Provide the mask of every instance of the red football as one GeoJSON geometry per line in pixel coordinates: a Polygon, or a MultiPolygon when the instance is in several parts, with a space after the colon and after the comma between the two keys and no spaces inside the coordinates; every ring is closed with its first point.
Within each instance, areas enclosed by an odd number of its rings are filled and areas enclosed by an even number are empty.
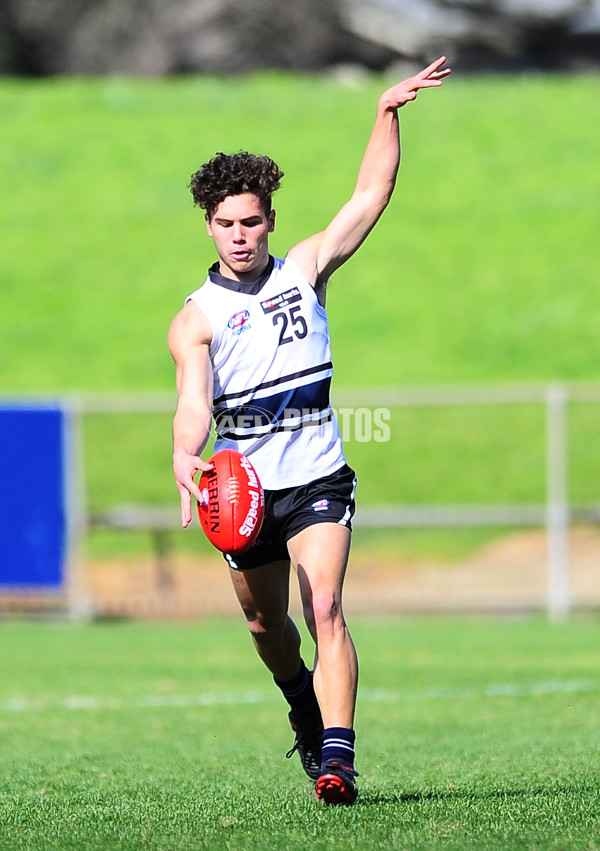
{"type": "Polygon", "coordinates": [[[203,472],[199,481],[199,487],[205,499],[204,504],[198,504],[198,516],[203,529],[209,540],[216,548],[225,553],[238,554],[248,549],[257,538],[262,524],[264,512],[264,495],[258,476],[252,465],[245,455],[230,449],[218,451],[210,460],[214,467],[207,472],[203,472]]]}

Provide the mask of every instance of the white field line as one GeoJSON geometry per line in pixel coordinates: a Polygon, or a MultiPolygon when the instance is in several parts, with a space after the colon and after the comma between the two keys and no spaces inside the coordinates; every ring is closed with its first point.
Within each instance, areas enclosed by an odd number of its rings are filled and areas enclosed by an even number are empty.
{"type": "MultiPolygon", "coordinates": [[[[226,705],[234,706],[270,702],[273,698],[273,691],[268,692],[244,692],[232,694],[193,694],[110,697],[102,696],[72,696],[56,699],[44,699],[14,698],[0,701],[0,712],[40,711],[61,709],[73,711],[84,710],[123,710],[135,708],[168,708],[207,707],[226,705]]],[[[552,680],[528,684],[498,683],[480,687],[435,687],[417,690],[360,689],[359,701],[376,702],[397,702],[411,700],[429,700],[442,699],[447,700],[481,698],[516,697],[594,693],[600,692],[600,681],[588,680],[552,680]]]]}

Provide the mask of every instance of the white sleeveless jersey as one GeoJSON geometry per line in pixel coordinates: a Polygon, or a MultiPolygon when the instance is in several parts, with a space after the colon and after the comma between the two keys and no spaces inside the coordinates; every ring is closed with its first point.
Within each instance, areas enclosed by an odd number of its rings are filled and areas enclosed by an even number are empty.
{"type": "Polygon", "coordinates": [[[333,370],[326,312],[319,302],[315,291],[294,262],[271,257],[265,272],[256,281],[242,283],[223,277],[214,264],[203,286],[187,297],[201,308],[212,328],[211,358],[214,382],[213,414],[217,435],[214,450],[233,448],[247,455],[255,467],[264,488],[273,490],[302,485],[337,471],[345,462],[339,430],[330,402],[330,387],[333,370]]]}

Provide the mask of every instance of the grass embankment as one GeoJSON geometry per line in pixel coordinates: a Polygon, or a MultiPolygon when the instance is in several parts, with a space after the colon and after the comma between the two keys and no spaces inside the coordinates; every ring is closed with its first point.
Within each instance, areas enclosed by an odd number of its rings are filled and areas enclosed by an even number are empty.
{"type": "MultiPolygon", "coordinates": [[[[216,151],[246,148],[273,155],[287,173],[276,200],[278,224],[271,247],[282,254],[293,242],[323,227],[349,195],[372,122],[376,97],[390,80],[371,79],[355,90],[329,79],[268,74],[240,79],[194,78],[152,82],[117,79],[28,82],[4,80],[0,85],[3,132],[0,159],[4,183],[0,204],[3,309],[0,315],[0,387],[3,392],[127,391],[171,389],[174,374],[165,343],[167,325],[189,291],[200,284],[213,257],[200,212],[192,208],[186,184],[192,171],[216,151]]],[[[599,79],[595,77],[456,77],[440,91],[425,92],[402,112],[404,158],[394,201],[360,252],[332,280],[329,301],[338,388],[428,384],[598,379],[599,243],[597,236],[599,79]]],[[[392,411],[390,442],[348,441],[348,457],[360,473],[363,503],[541,502],[544,490],[544,426],[541,411],[530,408],[392,411]]],[[[168,416],[115,421],[89,420],[86,430],[90,506],[119,502],[171,502],[175,496],[171,479],[168,416]]],[[[598,455],[594,450],[600,412],[596,406],[571,410],[571,493],[575,502],[597,499],[598,455]]]]}

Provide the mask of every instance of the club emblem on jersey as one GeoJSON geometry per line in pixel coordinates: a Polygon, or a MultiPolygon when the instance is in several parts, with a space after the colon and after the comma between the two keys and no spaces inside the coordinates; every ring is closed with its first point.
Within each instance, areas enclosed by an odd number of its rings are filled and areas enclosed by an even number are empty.
{"type": "Polygon", "coordinates": [[[315,512],[320,511],[326,511],[329,507],[329,499],[322,499],[310,505],[315,512]]]}
{"type": "Polygon", "coordinates": [[[277,309],[285,308],[289,305],[302,299],[302,295],[298,287],[293,287],[291,289],[276,295],[266,300],[261,302],[261,306],[265,315],[277,309]]]}
{"type": "Polygon", "coordinates": [[[251,326],[249,321],[250,315],[246,309],[242,311],[238,312],[231,317],[228,322],[228,328],[230,328],[235,336],[236,336],[247,330],[249,330],[251,326]]]}

